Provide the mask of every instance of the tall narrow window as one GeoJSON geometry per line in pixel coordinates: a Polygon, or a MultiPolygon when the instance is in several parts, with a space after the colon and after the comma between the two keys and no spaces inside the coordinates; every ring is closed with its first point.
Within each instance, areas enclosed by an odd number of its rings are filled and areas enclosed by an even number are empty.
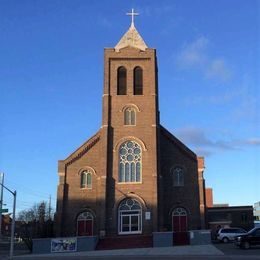
{"type": "Polygon", "coordinates": [[[119,151],[119,182],[140,182],[141,180],[141,158],[142,160],[141,152],[141,148],[139,144],[133,141],[127,141],[120,146],[119,151]]]}
{"type": "Polygon", "coordinates": [[[143,72],[142,68],[138,67],[137,66],[134,70],[134,95],[142,95],[143,93],[143,72]]]}
{"type": "Polygon", "coordinates": [[[127,107],[124,111],[124,125],[135,125],[136,123],[136,110],[132,107],[127,107]]]}
{"type": "Polygon", "coordinates": [[[176,186],[184,186],[184,178],[183,169],[181,167],[177,167],[173,169],[173,185],[176,186]]]}
{"type": "Polygon", "coordinates": [[[90,171],[85,171],[87,170],[83,171],[81,174],[80,185],[81,188],[86,188],[91,189],[92,187],[92,175],[90,171]]]}
{"type": "Polygon", "coordinates": [[[126,67],[119,67],[117,73],[117,95],[126,95],[126,89],[127,83],[126,85],[127,76],[127,72],[125,68],[126,67]]]}

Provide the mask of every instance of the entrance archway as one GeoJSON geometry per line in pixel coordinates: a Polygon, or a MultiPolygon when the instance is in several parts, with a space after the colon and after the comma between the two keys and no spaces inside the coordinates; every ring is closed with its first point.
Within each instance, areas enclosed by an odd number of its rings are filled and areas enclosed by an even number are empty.
{"type": "Polygon", "coordinates": [[[142,233],[142,209],[140,204],[137,200],[129,198],[121,202],[118,209],[118,233],[121,234],[138,234],[142,233]]]}
{"type": "Polygon", "coordinates": [[[80,236],[92,236],[93,234],[93,224],[94,220],[93,215],[89,212],[83,212],[78,216],[77,221],[77,235],[80,236]]]}

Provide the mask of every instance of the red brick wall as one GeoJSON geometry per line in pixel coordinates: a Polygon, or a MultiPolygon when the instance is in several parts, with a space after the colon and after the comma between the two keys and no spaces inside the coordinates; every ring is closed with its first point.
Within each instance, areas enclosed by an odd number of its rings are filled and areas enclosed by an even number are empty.
{"type": "Polygon", "coordinates": [[[98,234],[105,229],[107,235],[115,235],[118,231],[118,205],[124,198],[132,197],[138,200],[142,206],[142,229],[144,234],[149,234],[153,231],[164,229],[171,230],[171,213],[174,208],[181,206],[188,210],[189,229],[198,229],[200,225],[200,207],[198,177],[198,164],[196,155],[178,140],[160,126],[159,121],[157,83],[157,72],[156,53],[154,49],[148,49],[144,52],[133,48],[125,48],[116,53],[114,49],[105,49],[104,62],[104,84],[103,105],[102,126],[99,132],[63,161],[59,161],[59,173],[60,179],[57,194],[57,212],[56,217],[57,235],[69,236],[76,234],[76,220],[79,213],[87,209],[92,211],[95,219],[94,234],[98,234]],[[142,179],[140,183],[118,183],[119,161],[118,150],[121,144],[128,140],[135,140],[142,148],[142,179]],[[177,165],[183,166],[185,170],[185,187],[173,187],[169,169],[177,165]],[[123,65],[127,70],[127,95],[117,95],[117,68],[123,65]],[[143,70],[143,95],[133,95],[133,69],[139,65],[143,70]],[[125,126],[123,109],[128,103],[137,107],[136,126],[125,126]],[[93,178],[92,189],[80,189],[80,172],[90,167],[93,172],[93,178]],[[145,220],[145,214],[148,210],[151,214],[151,220],[145,220]]]}
{"type": "Polygon", "coordinates": [[[206,207],[213,207],[213,192],[212,188],[206,188],[206,207]]]}

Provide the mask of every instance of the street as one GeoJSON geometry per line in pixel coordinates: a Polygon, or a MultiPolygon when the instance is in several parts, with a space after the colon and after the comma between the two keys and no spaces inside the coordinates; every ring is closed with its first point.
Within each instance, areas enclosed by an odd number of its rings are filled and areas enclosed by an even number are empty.
{"type": "MultiPolygon", "coordinates": [[[[237,247],[232,243],[226,243],[228,244],[220,243],[216,243],[212,245],[214,246],[224,254],[222,255],[205,255],[205,252],[195,255],[185,255],[185,253],[182,255],[178,254],[170,255],[159,255],[147,254],[145,255],[141,253],[134,253],[130,256],[127,256],[128,253],[122,251],[122,255],[112,255],[115,253],[112,251],[107,251],[107,255],[93,256],[89,256],[79,253],[69,253],[66,255],[57,253],[57,255],[30,255],[28,250],[24,250],[24,247],[16,247],[14,254],[14,259],[26,260],[33,259],[41,260],[52,259],[60,259],[65,258],[69,260],[78,259],[76,260],[85,259],[95,260],[102,259],[114,260],[121,259],[127,260],[152,259],[172,259],[176,260],[183,259],[227,259],[260,259],[260,247],[255,247],[248,250],[244,250],[237,247]]],[[[0,259],[9,259],[9,248],[7,245],[3,248],[3,244],[0,251],[0,259]]]]}
{"type": "Polygon", "coordinates": [[[251,247],[251,248],[247,250],[241,249],[232,243],[217,243],[213,244],[216,248],[220,250],[226,255],[234,255],[249,256],[256,255],[260,257],[260,246],[256,247],[251,247]]]}
{"type": "MultiPolygon", "coordinates": [[[[65,258],[69,260],[75,260],[73,259],[80,260],[86,259],[91,260],[98,260],[102,259],[111,260],[118,260],[123,258],[125,260],[139,260],[144,259],[142,260],[149,259],[172,259],[176,260],[203,259],[217,260],[218,259],[245,259],[258,260],[260,259],[260,255],[258,256],[254,256],[236,255],[210,256],[179,256],[173,255],[175,256],[102,256],[98,257],[78,256],[69,256],[65,258]]],[[[32,258],[35,259],[39,260],[54,259],[61,259],[65,257],[60,257],[56,256],[54,257],[42,257],[32,258]]],[[[14,259],[28,260],[30,258],[22,257],[19,257],[14,259]]]]}

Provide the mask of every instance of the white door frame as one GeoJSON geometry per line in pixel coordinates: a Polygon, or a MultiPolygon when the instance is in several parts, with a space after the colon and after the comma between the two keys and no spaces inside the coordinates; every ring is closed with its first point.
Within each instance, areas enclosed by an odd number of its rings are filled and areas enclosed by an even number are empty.
{"type": "Polygon", "coordinates": [[[141,210],[138,210],[138,213],[132,213],[131,215],[131,211],[125,210],[127,211],[124,211],[120,210],[118,216],[118,234],[141,234],[142,232],[142,217],[141,210]],[[133,216],[137,216],[138,218],[138,230],[134,231],[131,231],[131,223],[132,219],[130,218],[133,216]],[[122,221],[123,217],[128,217],[129,219],[129,231],[122,231],[122,221]],[[129,214],[121,214],[124,212],[126,213],[129,212],[129,214]]]}

